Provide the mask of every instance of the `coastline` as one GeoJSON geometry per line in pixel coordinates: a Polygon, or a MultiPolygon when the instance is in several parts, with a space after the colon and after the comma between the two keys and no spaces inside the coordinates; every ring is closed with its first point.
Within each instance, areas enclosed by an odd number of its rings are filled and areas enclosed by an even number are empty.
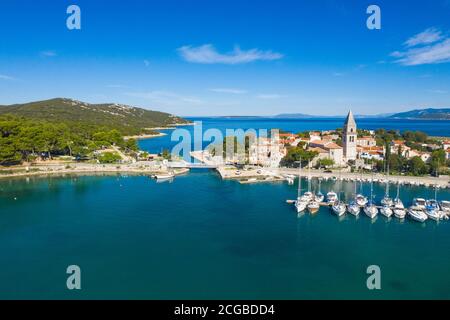
{"type": "MultiPolygon", "coordinates": [[[[86,176],[124,174],[146,175],[163,174],[169,172],[163,168],[156,166],[152,166],[147,163],[138,163],[132,164],[81,164],[71,163],[55,165],[39,166],[32,166],[29,171],[24,172],[21,170],[26,170],[26,167],[17,167],[13,169],[0,170],[0,180],[3,180],[17,178],[24,178],[36,176],[67,175],[75,175],[86,176]],[[11,173],[1,174],[1,171],[19,171],[15,173],[11,173]]],[[[184,168],[172,170],[175,176],[187,173],[190,169],[184,168]]]]}
{"type": "Polygon", "coordinates": [[[145,134],[130,136],[124,136],[123,139],[126,140],[134,139],[137,140],[142,140],[156,138],[161,137],[167,135],[166,133],[158,133],[156,134],[145,134]]]}

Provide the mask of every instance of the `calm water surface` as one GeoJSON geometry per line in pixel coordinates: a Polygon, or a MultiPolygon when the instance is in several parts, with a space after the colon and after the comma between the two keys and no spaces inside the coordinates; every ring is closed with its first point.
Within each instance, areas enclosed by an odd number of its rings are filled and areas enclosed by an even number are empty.
{"type": "MultiPolygon", "coordinates": [[[[222,181],[214,171],[194,170],[188,175],[178,177],[171,183],[158,183],[144,176],[123,176],[17,179],[0,181],[0,298],[148,298],[152,299],[243,298],[247,299],[358,298],[450,298],[450,223],[429,221],[423,224],[380,217],[372,222],[362,214],[359,218],[347,216],[340,220],[324,208],[314,216],[306,215],[299,217],[285,201],[296,197],[296,185],[290,186],[284,183],[244,185],[231,181],[222,181]],[[72,264],[80,265],[82,272],[82,291],[74,292],[66,290],[66,267],[72,264]],[[375,292],[366,289],[366,267],[373,264],[380,265],[382,274],[382,290],[375,292]]],[[[420,187],[402,187],[401,196],[407,204],[414,196],[433,197],[433,190],[420,187]]],[[[343,189],[347,197],[351,196],[354,184],[323,182],[322,191],[343,189]]],[[[163,143],[165,138],[142,141],[142,146],[150,150],[163,143]]],[[[384,185],[375,184],[378,202],[384,193],[384,185]]],[[[440,191],[437,197],[450,199],[450,189],[440,191]]],[[[369,193],[369,185],[365,184],[364,192],[369,193]]]]}

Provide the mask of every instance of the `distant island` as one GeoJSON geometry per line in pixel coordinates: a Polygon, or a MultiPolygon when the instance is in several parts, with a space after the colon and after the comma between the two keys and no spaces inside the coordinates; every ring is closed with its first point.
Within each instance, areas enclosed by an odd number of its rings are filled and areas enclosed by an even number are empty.
{"type": "MultiPolygon", "coordinates": [[[[429,108],[425,109],[419,109],[398,113],[387,113],[371,115],[356,114],[354,118],[365,119],[371,119],[369,118],[378,119],[382,118],[397,119],[438,120],[450,120],[450,108],[429,108]]],[[[282,114],[273,115],[265,116],[222,116],[219,118],[227,118],[231,119],[235,118],[246,119],[256,119],[260,118],[277,119],[309,119],[340,118],[345,118],[345,115],[329,115],[325,116],[321,115],[313,115],[301,113],[284,113],[282,114]]]]}
{"type": "Polygon", "coordinates": [[[400,119],[412,119],[435,120],[450,120],[450,108],[437,109],[429,108],[427,109],[419,109],[395,114],[390,116],[389,118],[400,119]]]}

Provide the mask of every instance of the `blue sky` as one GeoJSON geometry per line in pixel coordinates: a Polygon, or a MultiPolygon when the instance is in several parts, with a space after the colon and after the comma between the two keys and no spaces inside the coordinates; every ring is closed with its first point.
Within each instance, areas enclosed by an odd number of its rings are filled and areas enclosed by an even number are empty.
{"type": "Polygon", "coordinates": [[[0,105],[59,97],[67,97],[90,102],[118,102],[186,116],[213,115],[269,115],[281,113],[303,113],[323,115],[343,114],[350,108],[356,113],[373,114],[429,107],[450,107],[450,0],[420,1],[392,1],[336,0],[300,1],[200,0],[128,1],[84,0],[60,1],[17,0],[0,2],[0,105]],[[381,8],[382,30],[368,30],[366,26],[366,7],[375,3],[381,8]],[[74,3],[81,8],[81,30],[70,31],[66,27],[66,8],[74,3]]]}

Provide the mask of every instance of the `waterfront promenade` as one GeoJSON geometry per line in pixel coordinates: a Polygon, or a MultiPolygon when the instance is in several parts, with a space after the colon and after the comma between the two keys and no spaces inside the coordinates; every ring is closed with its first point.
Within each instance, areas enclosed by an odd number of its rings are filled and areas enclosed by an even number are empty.
{"type": "MultiPolygon", "coordinates": [[[[110,174],[141,174],[146,175],[163,174],[168,173],[169,168],[150,161],[143,161],[139,162],[126,164],[99,164],[77,163],[45,164],[29,166],[19,166],[1,169],[0,172],[0,179],[35,176],[50,175],[61,175],[74,174],[87,175],[110,174]]],[[[189,172],[189,168],[179,168],[170,170],[175,176],[189,172]]]]}

